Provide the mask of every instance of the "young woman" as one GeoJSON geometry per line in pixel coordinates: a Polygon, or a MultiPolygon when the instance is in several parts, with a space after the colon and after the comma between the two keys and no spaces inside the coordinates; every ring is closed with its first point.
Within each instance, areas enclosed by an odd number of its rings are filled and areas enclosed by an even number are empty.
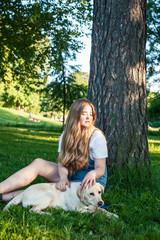
{"type": "Polygon", "coordinates": [[[94,127],[94,123],[96,119],[96,115],[95,110],[93,104],[89,100],[83,99],[79,99],[72,104],[66,123],[65,129],[60,138],[58,151],[59,153],[58,164],[44,160],[39,158],[34,160],[32,163],[14,174],[2,182],[0,184],[0,200],[8,201],[14,197],[22,191],[22,190],[11,192],[14,190],[18,189],[27,185],[33,181],[37,176],[41,176],[45,179],[50,182],[56,182],[56,187],[61,191],[66,191],[66,185],[70,186],[70,181],[81,181],[81,188],[85,188],[89,183],[89,187],[94,185],[95,181],[99,182],[105,187],[107,179],[106,158],[108,155],[107,146],[105,137],[102,132],[98,129],[94,127]]]}

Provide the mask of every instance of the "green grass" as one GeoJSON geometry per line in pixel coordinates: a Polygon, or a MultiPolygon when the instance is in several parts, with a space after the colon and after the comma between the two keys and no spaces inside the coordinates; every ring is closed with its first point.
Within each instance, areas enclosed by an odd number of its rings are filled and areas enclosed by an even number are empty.
{"type": "Polygon", "coordinates": [[[37,115],[32,114],[32,117],[37,120],[40,120],[40,122],[33,122],[28,120],[29,118],[29,113],[21,112],[13,109],[1,108],[0,106],[0,126],[6,126],[30,128],[48,130],[52,130],[61,131],[62,129],[62,123],[61,123],[58,121],[54,121],[48,118],[43,117],[40,115],[37,116],[37,115]]]}
{"type": "MultiPolygon", "coordinates": [[[[25,239],[32,240],[63,239],[67,240],[74,239],[93,239],[97,240],[101,239],[108,240],[118,239],[125,240],[159,240],[160,238],[160,155],[160,136],[148,136],[151,161],[151,171],[139,168],[126,169],[122,172],[116,172],[108,178],[109,191],[103,195],[104,202],[109,205],[109,211],[114,212],[119,215],[119,219],[107,219],[104,213],[88,214],[89,213],[82,214],[75,212],[67,212],[61,209],[48,209],[53,214],[50,216],[46,216],[29,213],[29,208],[25,209],[20,206],[13,206],[9,213],[1,211],[6,203],[0,203],[0,239],[10,240],[25,239]]],[[[0,180],[1,181],[28,164],[35,158],[40,157],[47,160],[56,162],[57,157],[58,139],[60,135],[61,125],[51,121],[46,121],[43,130],[43,121],[41,127],[30,126],[30,122],[26,120],[29,115],[1,108],[0,113],[3,113],[3,119],[0,114],[0,169],[1,169],[0,180]],[[15,127],[16,121],[20,123],[18,127],[15,127]],[[26,121],[25,126],[22,124],[26,121]]],[[[44,182],[42,178],[38,177],[33,183],[44,182]]]]}

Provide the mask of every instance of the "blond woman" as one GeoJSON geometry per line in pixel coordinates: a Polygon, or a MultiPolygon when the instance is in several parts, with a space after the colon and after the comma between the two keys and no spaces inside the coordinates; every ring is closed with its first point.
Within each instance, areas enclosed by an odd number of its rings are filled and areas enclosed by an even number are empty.
{"type": "Polygon", "coordinates": [[[105,187],[107,179],[106,158],[108,155],[107,149],[106,140],[102,132],[98,129],[94,127],[94,123],[96,119],[96,113],[93,104],[89,100],[83,99],[79,99],[72,104],[66,123],[65,129],[60,138],[58,151],[59,153],[58,160],[58,164],[44,160],[39,158],[35,159],[32,163],[27,166],[0,183],[0,200],[8,201],[14,197],[22,191],[22,190],[11,192],[31,183],[37,176],[41,176],[45,179],[50,182],[56,182],[57,189],[61,191],[66,191],[66,185],[70,186],[70,181],[77,181],[81,182],[81,188],[86,188],[87,185],[92,186],[96,181],[100,183],[105,187]]]}

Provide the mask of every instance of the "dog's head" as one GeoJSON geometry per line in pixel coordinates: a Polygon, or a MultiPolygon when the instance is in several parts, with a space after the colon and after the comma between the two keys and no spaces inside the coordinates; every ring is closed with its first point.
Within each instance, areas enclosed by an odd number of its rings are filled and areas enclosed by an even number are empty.
{"type": "Polygon", "coordinates": [[[89,189],[87,185],[86,189],[81,189],[83,190],[79,189],[77,192],[77,194],[80,199],[80,201],[86,205],[92,205],[96,207],[99,207],[103,205],[104,203],[101,197],[101,193],[104,192],[104,188],[100,183],[96,183],[91,187],[89,189]]]}

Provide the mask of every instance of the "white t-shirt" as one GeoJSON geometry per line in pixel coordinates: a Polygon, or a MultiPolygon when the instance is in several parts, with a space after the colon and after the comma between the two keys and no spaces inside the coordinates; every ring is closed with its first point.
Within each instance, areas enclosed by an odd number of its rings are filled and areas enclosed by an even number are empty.
{"type": "MultiPolygon", "coordinates": [[[[90,157],[92,160],[97,159],[105,158],[108,157],[108,152],[106,139],[104,135],[103,135],[101,131],[97,130],[95,130],[92,135],[89,142],[90,154],[89,152],[90,157]]],[[[59,143],[58,152],[62,151],[61,150],[61,145],[63,136],[63,132],[61,136],[60,135],[59,143]]]]}

